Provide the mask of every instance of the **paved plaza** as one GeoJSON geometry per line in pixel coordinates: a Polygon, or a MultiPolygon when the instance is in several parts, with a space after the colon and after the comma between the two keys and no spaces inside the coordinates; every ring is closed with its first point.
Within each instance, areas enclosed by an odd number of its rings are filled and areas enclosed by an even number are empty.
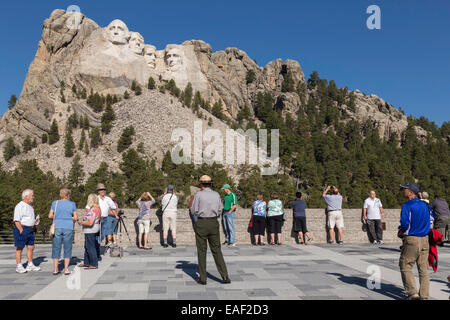
{"type": "MultiPolygon", "coordinates": [[[[123,259],[104,256],[99,265],[99,269],[87,271],[76,267],[83,257],[83,248],[74,248],[71,270],[74,270],[72,276],[52,276],[51,245],[38,245],[35,254],[35,264],[43,268],[39,273],[15,274],[14,246],[0,246],[0,299],[155,299],[204,300],[264,300],[268,299],[299,300],[324,299],[341,300],[396,300],[405,298],[398,266],[399,250],[398,245],[373,246],[369,245],[313,245],[309,246],[291,245],[257,247],[249,245],[223,249],[232,283],[227,285],[222,284],[211,255],[208,253],[208,285],[202,286],[197,284],[197,265],[196,248],[192,246],[165,249],[157,245],[152,250],[146,251],[131,247],[125,248],[123,259]],[[367,278],[381,275],[381,286],[371,289],[367,285],[367,278]]],[[[450,293],[446,278],[450,273],[450,247],[439,248],[440,260],[439,268],[437,273],[430,272],[431,281],[430,298],[448,300],[450,293]]]]}

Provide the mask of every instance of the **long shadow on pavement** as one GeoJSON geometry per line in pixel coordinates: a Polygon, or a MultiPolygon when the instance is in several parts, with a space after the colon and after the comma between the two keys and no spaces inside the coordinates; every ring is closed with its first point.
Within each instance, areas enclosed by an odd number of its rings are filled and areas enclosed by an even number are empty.
{"type": "MultiPolygon", "coordinates": [[[[187,261],[177,261],[176,269],[181,269],[195,281],[199,280],[199,277],[197,276],[198,264],[191,263],[187,261]]],[[[222,280],[211,274],[207,272],[207,278],[221,283],[223,281],[222,280]]]]}
{"type": "MultiPolygon", "coordinates": [[[[370,290],[373,291],[393,299],[398,300],[404,300],[406,297],[404,293],[403,289],[391,284],[387,284],[381,283],[381,289],[374,289],[370,290]]],[[[368,279],[354,276],[346,276],[342,274],[338,273],[328,273],[326,274],[337,276],[339,280],[345,283],[355,285],[355,284],[365,288],[368,290],[367,285],[367,280],[368,279]]]]}

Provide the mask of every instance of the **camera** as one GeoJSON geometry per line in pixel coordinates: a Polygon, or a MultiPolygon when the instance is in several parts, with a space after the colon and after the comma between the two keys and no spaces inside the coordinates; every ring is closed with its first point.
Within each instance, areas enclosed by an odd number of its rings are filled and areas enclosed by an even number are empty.
{"type": "Polygon", "coordinates": [[[121,217],[126,213],[122,210],[119,210],[118,215],[120,217],[121,217]]]}

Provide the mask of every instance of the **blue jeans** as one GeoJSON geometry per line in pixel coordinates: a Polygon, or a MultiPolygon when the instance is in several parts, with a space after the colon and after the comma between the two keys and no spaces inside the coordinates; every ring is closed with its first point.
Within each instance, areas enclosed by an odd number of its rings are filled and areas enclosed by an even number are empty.
{"type": "Polygon", "coordinates": [[[94,234],[85,234],[85,247],[84,260],[84,264],[85,266],[89,266],[98,267],[98,263],[97,248],[98,247],[97,234],[92,233],[94,234]]]}
{"type": "Polygon", "coordinates": [[[231,212],[225,211],[223,213],[223,223],[225,234],[225,239],[227,243],[231,244],[235,243],[235,226],[234,222],[235,216],[235,211],[231,212]]]}
{"type": "Polygon", "coordinates": [[[64,243],[64,259],[68,259],[72,258],[72,251],[73,237],[74,231],[70,229],[61,229],[57,228],[56,230],[55,228],[55,233],[52,242],[52,259],[59,259],[61,255],[61,248],[64,243]]]}

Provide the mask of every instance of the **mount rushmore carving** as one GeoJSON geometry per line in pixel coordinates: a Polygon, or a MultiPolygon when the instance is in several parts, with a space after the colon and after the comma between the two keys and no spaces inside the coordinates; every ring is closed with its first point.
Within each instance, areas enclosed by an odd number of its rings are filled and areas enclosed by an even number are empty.
{"type": "Polygon", "coordinates": [[[208,95],[208,81],[201,71],[194,49],[194,45],[186,45],[168,44],[164,50],[157,50],[155,46],[145,43],[143,36],[137,32],[130,31],[123,21],[115,19],[106,27],[95,30],[87,40],[86,46],[81,50],[78,64],[80,73],[95,76],[114,78],[123,76],[137,81],[142,84],[146,83],[150,76],[167,80],[173,79],[179,88],[184,89],[189,82],[199,90],[208,95]]]}

